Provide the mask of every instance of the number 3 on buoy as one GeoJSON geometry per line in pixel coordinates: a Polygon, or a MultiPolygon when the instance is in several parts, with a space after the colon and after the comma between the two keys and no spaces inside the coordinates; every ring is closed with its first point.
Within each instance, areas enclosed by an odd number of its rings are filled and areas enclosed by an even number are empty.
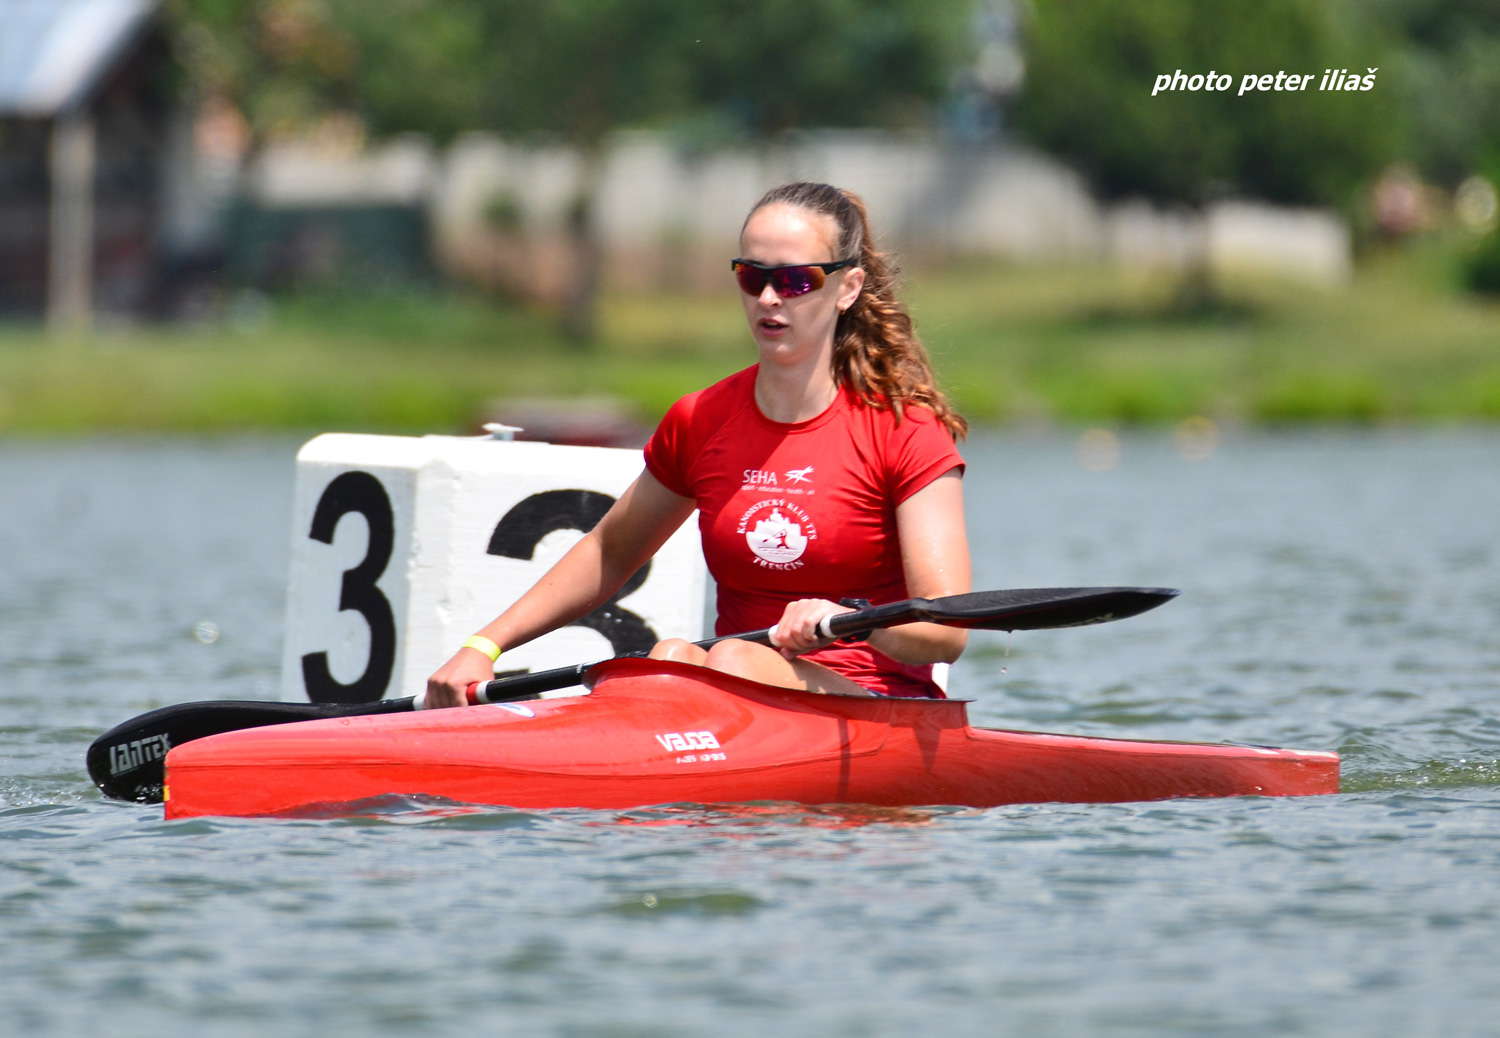
{"type": "Polygon", "coordinates": [[[350,683],[341,682],[331,674],[326,649],[301,656],[303,682],[308,698],[316,702],[357,703],[381,699],[389,685],[395,659],[396,624],[390,603],[377,585],[391,557],[394,533],[391,503],[382,483],[367,471],[347,471],[333,479],[325,489],[314,512],[309,538],[331,545],[340,518],[352,512],[361,514],[367,522],[368,538],[365,556],[357,565],[343,572],[337,609],[358,611],[369,628],[369,648],[366,664],[360,676],[350,683]]]}

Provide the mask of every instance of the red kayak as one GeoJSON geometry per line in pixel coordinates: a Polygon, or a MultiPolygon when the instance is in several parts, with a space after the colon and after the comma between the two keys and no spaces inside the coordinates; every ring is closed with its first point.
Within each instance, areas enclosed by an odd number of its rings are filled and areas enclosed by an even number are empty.
{"type": "Polygon", "coordinates": [[[1066,736],[970,727],[964,701],[831,696],[767,686],[693,666],[620,658],[592,669],[590,695],[440,711],[354,716],[246,729],[195,740],[172,749],[166,759],[166,816],[266,815],[390,794],[432,795],[469,803],[531,808],[624,808],[666,803],[796,802],[805,804],[962,805],[981,807],[1030,802],[1114,802],[1243,795],[1284,796],[1337,793],[1340,757],[1333,752],[1066,736]]]}

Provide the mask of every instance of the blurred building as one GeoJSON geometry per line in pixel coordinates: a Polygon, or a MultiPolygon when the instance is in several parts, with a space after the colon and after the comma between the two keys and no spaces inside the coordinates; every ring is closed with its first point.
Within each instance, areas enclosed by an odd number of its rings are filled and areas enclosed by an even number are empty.
{"type": "MultiPolygon", "coordinates": [[[[1143,201],[1107,203],[1095,198],[1081,175],[1050,156],[1005,140],[978,143],[868,131],[807,132],[775,149],[686,154],[662,134],[636,133],[617,135],[596,206],[611,288],[700,289],[722,285],[746,210],[765,189],[789,179],[816,179],[849,188],[865,197],[882,240],[911,260],[999,257],[1022,264],[1113,264],[1172,273],[1191,269],[1261,275],[1336,286],[1350,278],[1352,263],[1351,237],[1345,219],[1331,211],[1280,207],[1253,200],[1224,200],[1199,209],[1162,207],[1143,201]]],[[[434,247],[440,266],[459,276],[545,299],[560,298],[571,276],[567,238],[568,213],[579,183],[580,159],[564,147],[527,146],[474,134],[429,159],[434,247]]]]}
{"type": "MultiPolygon", "coordinates": [[[[687,153],[664,133],[620,133],[613,140],[595,212],[606,256],[605,284],[614,290],[710,290],[724,286],[745,211],[766,188],[793,178],[823,180],[856,190],[868,201],[881,240],[911,261],[994,257],[1024,264],[1111,264],[1172,274],[1188,270],[1287,278],[1306,283],[1339,285],[1352,274],[1351,236],[1345,220],[1334,212],[1227,199],[1199,209],[1162,207],[1143,201],[1104,203],[1092,195],[1082,177],[1054,158],[1007,141],[972,142],[871,131],[811,131],[773,148],[687,153]]],[[[445,276],[553,304],[564,299],[575,273],[569,221],[580,183],[581,159],[566,146],[510,142],[487,134],[470,134],[441,151],[411,136],[368,148],[312,140],[268,145],[250,164],[227,242],[230,271],[240,283],[284,288],[331,277],[368,283],[418,276],[428,261],[445,276]]]]}
{"type": "Polygon", "coordinates": [[[181,168],[190,149],[190,120],[178,100],[178,72],[156,18],[157,0],[0,0],[0,317],[41,317],[61,328],[86,327],[95,315],[134,318],[169,312],[193,275],[174,194],[181,194],[181,168]]]}
{"type": "Polygon", "coordinates": [[[362,126],[353,118],[333,116],[299,139],[280,140],[266,146],[244,172],[242,188],[229,210],[224,225],[225,271],[232,284],[274,290],[314,287],[378,287],[429,281],[434,271],[430,261],[429,211],[433,188],[434,150],[426,140],[408,135],[367,150],[362,126]]]}

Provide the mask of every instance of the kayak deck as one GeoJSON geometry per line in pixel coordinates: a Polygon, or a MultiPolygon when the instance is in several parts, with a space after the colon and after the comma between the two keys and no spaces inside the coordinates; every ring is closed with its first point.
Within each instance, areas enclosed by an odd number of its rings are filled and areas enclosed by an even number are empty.
{"type": "Polygon", "coordinates": [[[951,805],[982,807],[1031,802],[1113,802],[1238,795],[1286,796],[1336,793],[1339,775],[1338,754],[1247,746],[1140,741],[998,730],[969,727],[964,701],[830,696],[766,686],[706,669],[658,661],[620,659],[593,669],[589,696],[450,710],[326,719],[225,733],[177,746],[166,757],[166,816],[265,815],[389,794],[431,795],[469,803],[529,808],[624,808],[663,803],[795,802],[804,804],[951,805]]]}

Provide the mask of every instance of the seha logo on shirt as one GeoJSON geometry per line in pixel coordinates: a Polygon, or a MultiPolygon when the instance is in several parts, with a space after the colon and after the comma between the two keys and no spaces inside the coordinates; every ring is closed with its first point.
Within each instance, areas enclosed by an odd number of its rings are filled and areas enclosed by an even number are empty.
{"type": "Polygon", "coordinates": [[[738,524],[738,532],[745,536],[747,544],[756,558],[757,564],[771,569],[784,570],[800,568],[803,564],[800,560],[810,541],[817,538],[816,527],[806,511],[782,498],[773,498],[760,500],[743,513],[738,524]]]}

